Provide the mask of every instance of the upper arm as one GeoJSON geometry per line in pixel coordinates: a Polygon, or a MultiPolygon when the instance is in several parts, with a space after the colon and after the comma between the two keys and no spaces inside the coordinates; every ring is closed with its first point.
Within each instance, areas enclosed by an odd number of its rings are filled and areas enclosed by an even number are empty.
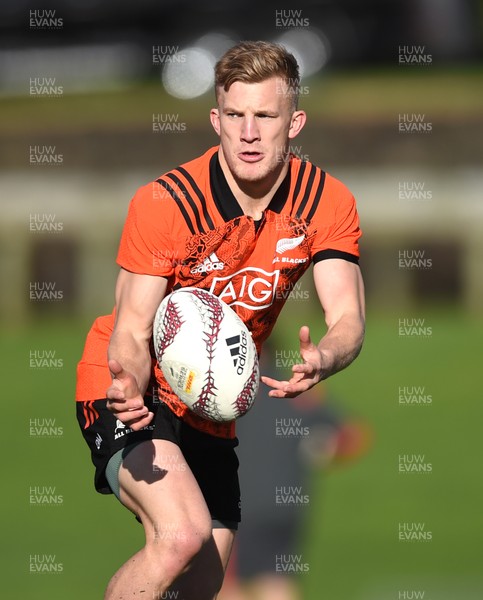
{"type": "Polygon", "coordinates": [[[363,328],[364,322],[365,305],[364,298],[364,288],[360,270],[357,264],[341,259],[334,258],[320,261],[314,265],[314,281],[319,299],[325,314],[326,323],[329,328],[346,315],[359,321],[363,328]]]}
{"type": "Polygon", "coordinates": [[[127,331],[139,340],[149,340],[152,334],[152,327],[156,311],[166,292],[167,284],[167,279],[163,277],[133,273],[121,268],[116,285],[116,314],[115,331],[127,331]]]}

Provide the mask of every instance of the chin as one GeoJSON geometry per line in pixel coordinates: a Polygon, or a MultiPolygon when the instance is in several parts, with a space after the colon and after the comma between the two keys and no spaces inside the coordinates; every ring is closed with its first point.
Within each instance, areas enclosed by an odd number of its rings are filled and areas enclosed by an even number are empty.
{"type": "Polygon", "coordinates": [[[238,165],[234,172],[237,178],[241,180],[249,181],[253,182],[265,179],[269,175],[270,171],[264,164],[263,166],[259,163],[252,164],[248,164],[238,165]]]}
{"type": "Polygon", "coordinates": [[[267,177],[267,173],[265,171],[261,172],[259,171],[255,172],[246,170],[241,170],[236,173],[236,177],[240,180],[248,183],[252,183],[262,181],[267,177]]]}

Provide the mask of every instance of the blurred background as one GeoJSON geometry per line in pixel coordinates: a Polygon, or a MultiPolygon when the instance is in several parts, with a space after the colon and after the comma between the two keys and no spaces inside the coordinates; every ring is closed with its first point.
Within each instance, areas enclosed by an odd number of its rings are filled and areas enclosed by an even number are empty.
{"type": "MultiPolygon", "coordinates": [[[[100,598],[110,576],[142,543],[142,530],[112,498],[95,494],[89,455],[74,419],[75,368],[92,320],[112,310],[117,245],[129,202],[136,188],[218,143],[207,116],[214,101],[211,70],[224,50],[243,38],[283,42],[296,56],[301,67],[300,107],[308,112],[308,124],[290,149],[345,182],[356,196],[363,229],[361,265],[367,286],[367,342],[357,362],[321,387],[320,403],[329,401],[341,422],[357,422],[364,439],[346,461],[334,452],[312,473],[299,507],[299,544],[285,563],[306,566],[296,580],[306,599],[365,600],[421,598],[428,600],[471,600],[483,597],[480,422],[483,415],[480,372],[483,325],[483,174],[483,2],[479,0],[321,0],[282,4],[275,2],[140,0],[136,3],[108,0],[31,2],[3,0],[0,5],[0,187],[2,203],[0,270],[3,285],[0,297],[6,416],[3,462],[5,472],[2,549],[5,598],[100,598]]],[[[309,323],[315,337],[323,335],[324,326],[309,274],[295,287],[274,333],[267,367],[282,378],[297,359],[299,325],[309,323]]],[[[278,447],[276,415],[267,426],[266,447],[278,447]]],[[[288,485],[281,475],[276,487],[288,485]]]]}

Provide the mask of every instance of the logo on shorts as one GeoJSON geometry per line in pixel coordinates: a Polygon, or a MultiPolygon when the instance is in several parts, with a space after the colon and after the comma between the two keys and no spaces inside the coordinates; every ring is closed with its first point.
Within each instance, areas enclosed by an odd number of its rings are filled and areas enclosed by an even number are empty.
{"type": "Polygon", "coordinates": [[[103,440],[99,433],[98,432],[95,439],[95,443],[97,450],[99,450],[103,440]]]}
{"type": "MultiPolygon", "coordinates": [[[[133,432],[134,431],[132,428],[128,427],[122,422],[118,419],[116,419],[116,427],[114,433],[114,439],[116,440],[120,438],[133,432]]],[[[148,425],[139,430],[141,431],[146,430],[154,431],[154,425],[148,425]]]]}
{"type": "Polygon", "coordinates": [[[116,425],[114,433],[114,438],[115,440],[120,438],[121,437],[130,433],[133,431],[131,428],[126,427],[126,426],[123,422],[118,419],[116,419],[116,425]]]}

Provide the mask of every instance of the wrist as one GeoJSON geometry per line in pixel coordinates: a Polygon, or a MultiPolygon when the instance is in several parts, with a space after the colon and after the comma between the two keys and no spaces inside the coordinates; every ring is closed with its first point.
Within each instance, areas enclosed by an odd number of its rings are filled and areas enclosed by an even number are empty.
{"type": "Polygon", "coordinates": [[[332,352],[326,348],[319,348],[320,360],[320,365],[318,370],[319,376],[319,381],[321,381],[328,378],[332,373],[333,366],[334,362],[334,356],[332,352]]]}

